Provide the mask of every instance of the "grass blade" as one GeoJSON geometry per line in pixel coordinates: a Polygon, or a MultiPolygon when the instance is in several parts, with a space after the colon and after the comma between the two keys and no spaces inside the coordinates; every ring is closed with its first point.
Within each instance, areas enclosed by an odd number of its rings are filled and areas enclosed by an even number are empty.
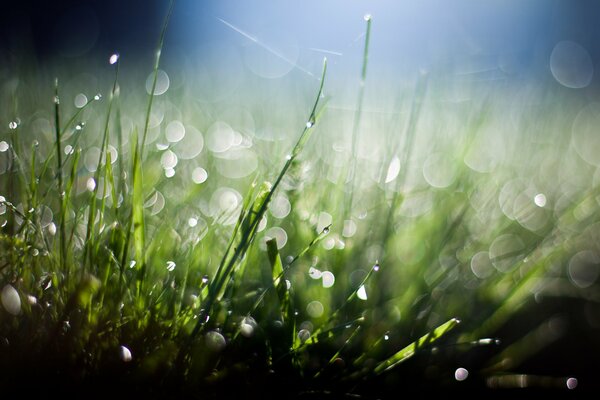
{"type": "Polygon", "coordinates": [[[417,341],[413,342],[387,359],[379,363],[374,369],[374,373],[379,375],[390,370],[413,356],[416,352],[419,349],[426,345],[433,343],[453,329],[460,322],[457,318],[453,318],[432,331],[418,339],[417,341]]]}

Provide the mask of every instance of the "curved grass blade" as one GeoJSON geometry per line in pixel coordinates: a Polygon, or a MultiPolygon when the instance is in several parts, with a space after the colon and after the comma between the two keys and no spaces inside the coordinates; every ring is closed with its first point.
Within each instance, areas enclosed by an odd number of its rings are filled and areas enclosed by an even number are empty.
{"type": "Polygon", "coordinates": [[[410,344],[387,359],[381,362],[374,368],[373,372],[378,375],[388,371],[412,357],[417,351],[419,349],[426,345],[433,343],[453,329],[457,325],[461,322],[457,319],[453,318],[410,344]]]}

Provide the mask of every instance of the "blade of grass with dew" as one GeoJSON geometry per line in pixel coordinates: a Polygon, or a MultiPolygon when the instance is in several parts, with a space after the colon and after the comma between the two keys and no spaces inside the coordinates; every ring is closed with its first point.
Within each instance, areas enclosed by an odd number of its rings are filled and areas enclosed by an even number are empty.
{"type": "Polygon", "coordinates": [[[131,221],[133,225],[133,237],[135,253],[135,259],[138,271],[137,282],[137,291],[138,297],[141,293],[145,270],[145,257],[144,253],[145,247],[145,241],[144,204],[142,173],[142,163],[140,151],[140,146],[137,142],[137,134],[134,134],[133,151],[132,182],[133,187],[132,200],[132,214],[131,221]]]}
{"type": "Polygon", "coordinates": [[[385,360],[381,362],[374,368],[373,372],[378,375],[388,371],[415,355],[417,350],[436,341],[446,334],[459,324],[460,320],[453,318],[448,321],[404,348],[385,360]]]}
{"type": "Polygon", "coordinates": [[[63,187],[62,166],[62,149],[61,140],[60,117],[60,103],[58,83],[58,79],[55,80],[54,104],[55,134],[57,161],[57,173],[56,171],[59,197],[59,231],[60,265],[61,269],[67,271],[66,276],[70,276],[66,268],[66,238],[65,215],[65,209],[63,187]]]}

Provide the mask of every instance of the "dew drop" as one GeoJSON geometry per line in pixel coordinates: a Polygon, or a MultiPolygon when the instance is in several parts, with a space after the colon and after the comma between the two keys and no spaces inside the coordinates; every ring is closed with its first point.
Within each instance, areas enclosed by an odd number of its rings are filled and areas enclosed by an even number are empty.
{"type": "Polygon", "coordinates": [[[222,350],[226,345],[226,341],[223,335],[216,331],[211,331],[206,334],[205,339],[207,347],[213,351],[218,352],[222,350]]]}
{"type": "Polygon", "coordinates": [[[309,330],[305,329],[301,329],[298,333],[297,335],[301,342],[303,343],[307,341],[310,338],[311,334],[309,330]]]}
{"type": "Polygon", "coordinates": [[[575,378],[571,377],[566,380],[566,385],[569,390],[571,390],[575,389],[578,385],[578,380],[575,378]]]}
{"type": "Polygon", "coordinates": [[[370,21],[372,18],[371,14],[365,14],[363,18],[364,18],[365,21],[370,21]]]}
{"type": "Polygon", "coordinates": [[[311,121],[308,121],[306,124],[306,128],[309,129],[313,127],[314,125],[315,124],[311,121]]]}
{"type": "Polygon", "coordinates": [[[6,152],[9,148],[9,144],[5,141],[0,141],[0,152],[6,152]]]}
{"type": "Polygon", "coordinates": [[[542,193],[538,193],[540,194],[535,195],[534,199],[534,203],[539,207],[543,207],[545,206],[547,201],[546,196],[542,193]]]}
{"type": "Polygon", "coordinates": [[[322,272],[313,266],[312,265],[309,269],[308,273],[311,278],[314,279],[320,279],[322,276],[322,272]]]}
{"type": "Polygon", "coordinates": [[[378,272],[380,270],[380,266],[377,260],[376,262],[373,266],[373,270],[374,272],[378,272]]]}
{"type": "Polygon", "coordinates": [[[254,333],[257,326],[255,319],[250,316],[244,317],[240,325],[240,333],[245,337],[249,337],[253,336],[254,333]]]}
{"type": "Polygon", "coordinates": [[[357,297],[361,300],[366,301],[368,297],[367,294],[366,289],[364,285],[361,285],[359,289],[357,291],[357,297]]]}
{"type": "Polygon", "coordinates": [[[167,270],[170,272],[174,271],[176,267],[176,263],[173,261],[167,261],[166,265],[167,270]]]}
{"type": "Polygon", "coordinates": [[[87,180],[86,185],[86,189],[91,192],[93,192],[96,187],[96,183],[94,179],[94,178],[91,177],[87,180]]]}
{"type": "Polygon", "coordinates": [[[129,268],[132,269],[136,266],[136,262],[135,260],[131,260],[129,264],[129,268]]]}
{"type": "Polygon", "coordinates": [[[109,58],[109,64],[114,65],[119,59],[119,54],[117,53],[113,53],[109,58]]]}
{"type": "Polygon", "coordinates": [[[197,218],[192,217],[188,219],[188,226],[191,227],[195,227],[198,223],[198,222],[197,218]]]}
{"type": "Polygon", "coordinates": [[[120,359],[124,362],[128,362],[132,361],[132,354],[130,350],[125,346],[121,345],[119,349],[119,355],[120,359]]]}
{"type": "Polygon", "coordinates": [[[15,121],[11,121],[10,123],[9,121],[9,129],[13,130],[17,129],[18,125],[19,124],[15,121]]]}
{"type": "Polygon", "coordinates": [[[206,285],[208,283],[209,279],[208,275],[204,275],[201,280],[202,284],[202,285],[206,285]]]}
{"type": "Polygon", "coordinates": [[[454,376],[457,381],[463,381],[467,379],[469,374],[469,373],[467,369],[461,367],[461,368],[456,369],[454,376]]]}
{"type": "Polygon", "coordinates": [[[384,334],[384,340],[387,341],[389,340],[389,335],[388,334],[384,334]]]}
{"type": "Polygon", "coordinates": [[[15,316],[19,315],[21,310],[21,301],[18,292],[12,285],[8,284],[3,287],[1,295],[1,300],[2,304],[6,311],[15,316]]]}
{"type": "Polygon", "coordinates": [[[322,284],[324,288],[329,288],[333,286],[335,282],[335,277],[333,273],[329,271],[326,271],[322,273],[322,284]]]}
{"type": "Polygon", "coordinates": [[[95,101],[99,101],[102,97],[103,96],[99,93],[95,95],[94,98],[95,101]]]}

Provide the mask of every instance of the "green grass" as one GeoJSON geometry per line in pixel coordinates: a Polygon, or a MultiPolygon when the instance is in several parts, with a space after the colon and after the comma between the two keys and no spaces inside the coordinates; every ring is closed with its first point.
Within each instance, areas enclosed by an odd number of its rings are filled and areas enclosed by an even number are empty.
{"type": "MultiPolygon", "coordinates": [[[[343,395],[378,396],[389,390],[408,392],[436,388],[443,391],[505,381],[548,343],[537,336],[547,325],[510,327],[508,343],[495,341],[536,296],[579,297],[598,302],[597,283],[584,277],[594,271],[583,264],[584,284],[572,285],[574,255],[597,249],[598,189],[592,182],[595,168],[582,161],[562,132],[562,120],[574,113],[577,103],[544,100],[534,106],[537,116],[523,112],[506,116],[506,93],[501,89],[485,95],[479,105],[435,101],[449,92],[433,77],[422,75],[412,87],[404,87],[389,117],[367,115],[367,57],[371,23],[368,19],[357,111],[348,114],[329,106],[325,61],[318,86],[313,83],[288,112],[278,130],[297,124],[294,137],[273,142],[236,127],[257,159],[257,170],[240,178],[227,177],[220,156],[206,148],[195,159],[177,161],[175,176],[166,177],[162,157],[181,150],[173,143],[159,150],[149,134],[153,128],[153,111],[159,99],[168,117],[209,130],[220,111],[208,103],[200,113],[191,93],[180,88],[160,97],[122,96],[118,60],[107,96],[75,110],[62,99],[74,97],[56,84],[54,105],[43,95],[13,92],[4,117],[20,123],[5,124],[0,136],[8,145],[1,157],[0,206],[0,284],[3,288],[0,333],[5,347],[0,356],[1,383],[37,381],[64,390],[109,390],[118,387],[154,395],[174,394],[213,397],[223,393],[266,393],[304,396],[343,395]],[[205,183],[191,183],[191,171],[201,165],[209,174],[205,183]],[[454,372],[467,365],[471,374],[468,382],[456,382],[454,372]],[[535,206],[534,197],[543,192],[546,204],[535,206]],[[507,129],[508,124],[527,133],[519,137],[507,129]],[[126,130],[124,117],[140,123],[126,130]],[[340,137],[348,146],[335,150],[340,137]],[[276,209],[290,204],[291,213],[276,209]],[[179,104],[178,113],[167,107],[179,104]],[[27,146],[34,139],[43,145],[27,146]]],[[[155,54],[150,93],[155,91],[168,15],[155,54]]],[[[538,380],[548,387],[564,386],[565,375],[538,380]]],[[[283,118],[275,113],[255,113],[254,121],[283,118]]]]}

